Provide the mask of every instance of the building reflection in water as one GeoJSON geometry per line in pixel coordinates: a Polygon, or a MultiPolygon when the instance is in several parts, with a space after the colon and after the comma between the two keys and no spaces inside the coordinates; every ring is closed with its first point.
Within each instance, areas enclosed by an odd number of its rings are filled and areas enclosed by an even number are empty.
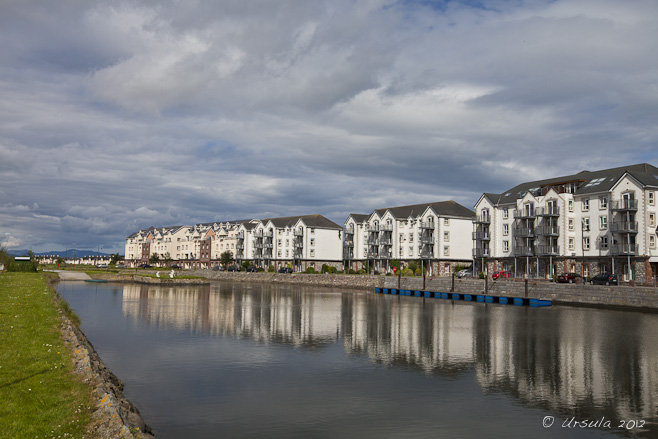
{"type": "Polygon", "coordinates": [[[149,325],[212,335],[251,339],[263,343],[278,343],[304,347],[320,347],[341,342],[348,354],[366,355],[374,362],[395,367],[415,368],[429,374],[447,376],[462,373],[473,373],[484,392],[506,392],[529,406],[551,410],[568,416],[577,414],[581,419],[605,416],[609,419],[642,419],[655,423],[658,419],[658,315],[606,310],[564,307],[532,308],[352,293],[289,286],[223,283],[197,287],[172,287],[126,284],[123,293],[123,312],[128,317],[149,325]]]}

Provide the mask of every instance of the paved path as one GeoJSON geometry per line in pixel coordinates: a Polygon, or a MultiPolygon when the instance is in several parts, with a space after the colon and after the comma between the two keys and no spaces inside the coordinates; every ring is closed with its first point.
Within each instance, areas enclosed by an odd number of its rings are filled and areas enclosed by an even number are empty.
{"type": "Polygon", "coordinates": [[[45,270],[47,271],[54,272],[58,274],[61,280],[66,281],[79,281],[89,280],[93,279],[85,273],[76,271],[54,270],[45,270]]]}

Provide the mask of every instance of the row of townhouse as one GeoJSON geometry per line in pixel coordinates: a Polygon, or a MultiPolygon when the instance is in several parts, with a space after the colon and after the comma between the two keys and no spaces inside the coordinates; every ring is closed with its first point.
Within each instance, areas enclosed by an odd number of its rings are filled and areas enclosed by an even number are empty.
{"type": "Polygon", "coordinates": [[[456,264],[470,264],[472,260],[472,245],[471,236],[474,212],[453,201],[438,202],[378,209],[369,214],[351,214],[345,223],[344,258],[349,269],[373,268],[382,272],[390,272],[391,260],[398,260],[402,262],[421,261],[421,266],[430,275],[445,275],[454,272],[456,264]]]}
{"type": "Polygon", "coordinates": [[[350,214],[342,227],[319,215],[314,215],[200,224],[193,226],[164,227],[144,229],[126,238],[125,258],[134,263],[147,262],[152,254],[169,254],[172,260],[187,268],[209,267],[218,264],[221,253],[229,249],[238,263],[247,260],[261,267],[288,265],[300,271],[323,264],[358,270],[364,268],[389,273],[393,259],[404,262],[421,261],[425,273],[435,276],[453,273],[456,265],[472,264],[475,272],[511,271],[516,276],[548,278],[563,272],[576,272],[586,276],[607,272],[622,275],[625,280],[648,281],[658,272],[657,221],[658,168],[648,164],[634,165],[523,183],[501,194],[484,193],[476,204],[474,212],[453,201],[446,201],[378,209],[368,214],[350,214]]]}
{"type": "Polygon", "coordinates": [[[153,227],[141,230],[127,237],[125,247],[125,260],[132,266],[150,261],[154,255],[168,264],[175,264],[187,269],[210,268],[219,264],[223,252],[230,251],[236,263],[240,264],[244,261],[250,261],[256,266],[266,268],[272,266],[276,267],[289,266],[300,272],[310,267],[317,268],[323,264],[340,265],[342,256],[342,227],[320,215],[306,215],[260,220],[248,220],[197,224],[193,226],[153,227]]]}
{"type": "Polygon", "coordinates": [[[658,270],[657,228],[658,207],[656,198],[658,190],[658,168],[648,164],[635,165],[591,172],[585,171],[572,175],[521,184],[501,194],[484,193],[477,203],[473,234],[473,257],[476,270],[488,272],[495,270],[511,271],[518,276],[545,278],[564,272],[575,272],[585,276],[591,276],[604,272],[619,274],[625,280],[650,281],[658,270]]]}

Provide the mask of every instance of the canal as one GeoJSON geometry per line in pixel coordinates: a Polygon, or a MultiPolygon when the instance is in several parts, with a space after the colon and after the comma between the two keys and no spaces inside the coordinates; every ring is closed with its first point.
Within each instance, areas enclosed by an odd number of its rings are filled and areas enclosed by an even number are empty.
{"type": "Polygon", "coordinates": [[[135,403],[158,438],[431,438],[479,437],[538,438],[658,437],[658,314],[561,306],[534,308],[349,292],[328,288],[238,283],[215,283],[209,286],[159,286],[132,284],[61,282],[57,290],[82,319],[82,329],[108,367],[125,383],[124,395],[135,403]]]}

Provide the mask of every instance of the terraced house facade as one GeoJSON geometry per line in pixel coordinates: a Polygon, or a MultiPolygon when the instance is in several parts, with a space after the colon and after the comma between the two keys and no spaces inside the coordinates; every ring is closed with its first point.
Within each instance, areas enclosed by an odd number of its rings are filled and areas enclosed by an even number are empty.
{"type": "Polygon", "coordinates": [[[415,261],[422,261],[422,265],[428,274],[434,276],[451,274],[457,264],[468,265],[472,260],[472,246],[471,235],[474,212],[453,201],[438,202],[378,209],[369,214],[350,214],[345,223],[344,256],[347,268],[357,270],[365,268],[388,273],[391,269],[391,260],[398,260],[406,264],[415,261]]]}
{"type": "Polygon", "coordinates": [[[497,270],[511,271],[518,276],[546,278],[565,272],[574,272],[586,277],[605,272],[617,274],[624,280],[649,281],[658,271],[657,225],[658,209],[656,198],[658,191],[658,168],[648,164],[635,165],[591,172],[587,171],[556,178],[523,183],[501,194],[484,193],[476,204],[476,215],[473,228],[473,256],[476,270],[490,272],[497,270]]]}
{"type": "Polygon", "coordinates": [[[127,237],[125,247],[125,261],[133,266],[149,262],[154,254],[166,265],[175,264],[188,269],[210,268],[219,264],[222,252],[230,251],[237,265],[247,260],[261,268],[289,266],[300,272],[310,267],[318,269],[324,264],[338,266],[342,265],[342,227],[319,215],[305,215],[289,217],[197,224],[193,226],[151,227],[136,232],[127,237]]]}

